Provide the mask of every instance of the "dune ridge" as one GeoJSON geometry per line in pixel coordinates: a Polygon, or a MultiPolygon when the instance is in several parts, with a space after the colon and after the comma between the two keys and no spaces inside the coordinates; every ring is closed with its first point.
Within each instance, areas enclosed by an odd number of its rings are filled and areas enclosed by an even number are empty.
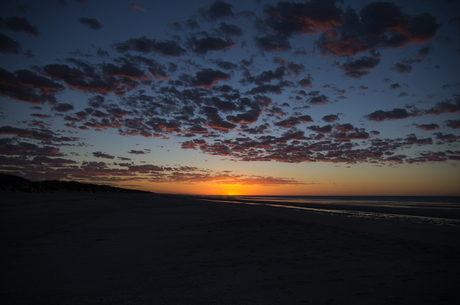
{"type": "Polygon", "coordinates": [[[0,191],[34,193],[55,192],[59,191],[76,192],[89,192],[94,193],[98,192],[109,193],[153,193],[147,191],[127,189],[105,185],[99,185],[87,183],[83,183],[74,181],[59,181],[55,180],[35,181],[31,181],[27,179],[13,175],[0,173],[0,191]]]}

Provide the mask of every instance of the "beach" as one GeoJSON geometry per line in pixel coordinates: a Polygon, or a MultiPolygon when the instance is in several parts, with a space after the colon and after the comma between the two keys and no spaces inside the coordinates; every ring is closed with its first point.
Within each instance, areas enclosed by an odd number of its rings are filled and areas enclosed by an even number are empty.
{"type": "Polygon", "coordinates": [[[5,304],[458,304],[460,300],[460,229],[456,227],[428,225],[389,220],[357,219],[335,215],[301,212],[292,209],[227,203],[177,195],[56,192],[52,193],[23,193],[3,192],[0,207],[0,271],[0,303],[5,304]]]}

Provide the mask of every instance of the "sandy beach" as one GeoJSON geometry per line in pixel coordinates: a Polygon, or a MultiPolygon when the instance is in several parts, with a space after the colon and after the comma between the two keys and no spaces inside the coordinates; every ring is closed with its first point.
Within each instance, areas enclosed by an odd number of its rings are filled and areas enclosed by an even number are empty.
{"type": "Polygon", "coordinates": [[[0,303],[5,304],[458,304],[460,300],[460,228],[382,221],[317,214],[279,208],[230,204],[169,195],[149,194],[125,194],[53,193],[35,194],[3,192],[0,207],[0,303]]]}

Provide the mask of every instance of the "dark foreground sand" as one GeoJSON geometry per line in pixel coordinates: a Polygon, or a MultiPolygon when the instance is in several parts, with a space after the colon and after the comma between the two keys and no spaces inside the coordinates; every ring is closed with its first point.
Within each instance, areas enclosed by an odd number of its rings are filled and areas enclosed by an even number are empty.
{"type": "Polygon", "coordinates": [[[7,304],[460,304],[460,229],[411,224],[388,221],[374,221],[313,214],[268,207],[234,205],[206,202],[174,196],[139,194],[101,194],[97,195],[81,194],[11,194],[3,193],[0,206],[0,304],[7,304]]]}

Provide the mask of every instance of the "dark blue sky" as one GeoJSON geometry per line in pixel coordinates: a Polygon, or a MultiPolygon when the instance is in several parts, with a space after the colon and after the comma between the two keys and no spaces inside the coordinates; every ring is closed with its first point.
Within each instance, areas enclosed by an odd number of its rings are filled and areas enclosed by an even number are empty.
{"type": "Polygon", "coordinates": [[[0,167],[2,171],[33,179],[62,179],[119,185],[168,192],[221,193],[233,193],[335,194],[458,194],[459,173],[460,79],[460,1],[433,1],[429,0],[386,2],[359,1],[75,1],[0,1],[0,167]]]}

